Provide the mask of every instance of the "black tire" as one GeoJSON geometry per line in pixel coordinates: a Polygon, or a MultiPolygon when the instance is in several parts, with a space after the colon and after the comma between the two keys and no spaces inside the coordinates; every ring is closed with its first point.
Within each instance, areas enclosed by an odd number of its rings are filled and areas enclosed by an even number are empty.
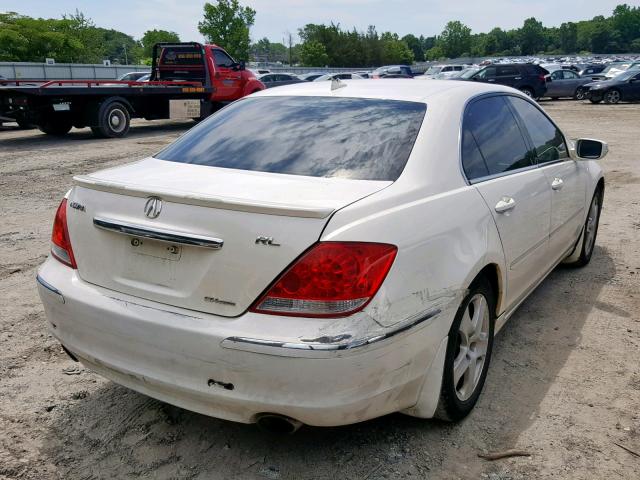
{"type": "Polygon", "coordinates": [[[579,100],[584,100],[586,97],[586,91],[581,87],[579,87],[576,91],[574,95],[574,99],[579,100]]]}
{"type": "Polygon", "coordinates": [[[559,98],[560,97],[551,97],[551,100],[557,101],[559,98]]]}
{"type": "Polygon", "coordinates": [[[37,126],[43,133],[50,135],[57,136],[62,136],[66,134],[70,131],[72,127],[72,123],[70,119],[60,116],[61,117],[48,118],[44,119],[44,121],[37,126]]]}
{"type": "Polygon", "coordinates": [[[534,91],[531,88],[527,87],[524,87],[520,88],[520,91],[529,97],[533,99],[535,94],[534,95],[534,91]]]}
{"type": "Polygon", "coordinates": [[[114,101],[102,105],[99,110],[98,119],[99,125],[90,127],[95,137],[105,138],[117,138],[124,137],[128,132],[130,128],[130,115],[126,106],[120,102],[114,101]]]}
{"type": "Polygon", "coordinates": [[[575,262],[567,263],[568,266],[573,267],[582,267],[586,265],[590,262],[593,252],[597,235],[600,215],[602,207],[603,197],[603,188],[598,188],[594,194],[588,213],[583,229],[584,234],[581,237],[581,243],[575,247],[580,249],[580,254],[575,262]],[[594,203],[596,203],[595,211],[594,208],[594,203]],[[591,216],[595,213],[595,217],[591,216]]]}
{"type": "Polygon", "coordinates": [[[607,104],[618,104],[621,99],[621,95],[620,91],[614,88],[607,91],[604,95],[604,102],[607,104]]]}
{"type": "Polygon", "coordinates": [[[476,404],[484,384],[489,366],[493,344],[496,299],[492,287],[485,277],[480,277],[470,286],[469,290],[457,312],[451,327],[449,334],[444,366],[442,384],[439,402],[434,417],[446,421],[459,421],[468,415],[476,404]],[[485,301],[485,306],[488,317],[482,321],[488,321],[488,328],[486,350],[479,375],[472,383],[474,385],[471,391],[466,388],[466,394],[461,398],[461,382],[467,382],[466,373],[456,382],[454,375],[456,360],[462,355],[466,361],[469,352],[474,354],[473,342],[469,343],[469,347],[462,347],[463,340],[461,330],[461,326],[463,319],[467,313],[474,314],[470,310],[474,308],[475,302],[471,302],[481,295],[485,301]]]}

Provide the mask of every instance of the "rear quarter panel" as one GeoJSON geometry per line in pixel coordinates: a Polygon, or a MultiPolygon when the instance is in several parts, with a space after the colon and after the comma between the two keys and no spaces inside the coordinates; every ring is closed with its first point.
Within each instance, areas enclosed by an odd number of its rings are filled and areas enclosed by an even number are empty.
{"type": "MultiPolygon", "coordinates": [[[[465,186],[445,193],[421,197],[418,193],[413,200],[396,203],[391,199],[386,199],[384,207],[378,209],[374,203],[358,206],[359,202],[337,213],[330,221],[321,240],[348,241],[372,241],[393,244],[398,247],[398,254],[392,267],[379,292],[367,307],[366,312],[381,325],[390,326],[435,309],[441,310],[444,314],[439,316],[439,334],[446,337],[455,313],[470,284],[483,267],[489,264],[496,264],[503,273],[504,258],[502,248],[492,216],[479,193],[471,186],[465,186]]],[[[504,286],[504,277],[498,282],[504,286]]]]}

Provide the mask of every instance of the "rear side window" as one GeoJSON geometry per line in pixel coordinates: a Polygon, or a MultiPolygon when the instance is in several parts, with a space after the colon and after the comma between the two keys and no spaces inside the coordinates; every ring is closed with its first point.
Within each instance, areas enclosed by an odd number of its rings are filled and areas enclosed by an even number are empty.
{"type": "Polygon", "coordinates": [[[519,74],[519,70],[515,67],[509,66],[501,66],[503,67],[498,67],[497,75],[500,76],[516,76],[519,74]]]}
{"type": "Polygon", "coordinates": [[[189,131],[175,142],[157,154],[156,158],[177,162],[253,171],[323,177],[338,177],[354,179],[395,181],[403,171],[414,144],[426,112],[426,103],[373,99],[321,97],[284,97],[249,97],[230,105],[189,131]]]}
{"type": "Polygon", "coordinates": [[[466,110],[463,123],[462,156],[463,168],[468,179],[471,180],[489,175],[495,175],[522,168],[532,165],[532,157],[529,153],[525,140],[513,114],[508,106],[504,96],[494,96],[478,100],[469,105],[466,110]]]}
{"type": "Polygon", "coordinates": [[[507,98],[521,119],[527,131],[535,149],[536,155],[539,163],[549,162],[568,158],[568,151],[562,134],[558,128],[537,108],[527,101],[520,98],[512,97],[507,98]]]}

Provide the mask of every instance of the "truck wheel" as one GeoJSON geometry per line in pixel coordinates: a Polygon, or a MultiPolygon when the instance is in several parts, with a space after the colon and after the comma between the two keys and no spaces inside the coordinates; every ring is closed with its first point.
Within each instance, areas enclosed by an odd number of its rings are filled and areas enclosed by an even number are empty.
{"type": "Polygon", "coordinates": [[[101,106],[99,114],[99,126],[90,128],[95,136],[105,138],[118,138],[123,137],[128,133],[130,126],[130,116],[126,106],[119,102],[112,102],[101,106]]]}
{"type": "Polygon", "coordinates": [[[62,136],[66,134],[70,131],[72,127],[72,123],[70,119],[54,117],[55,118],[47,118],[37,127],[44,133],[50,135],[58,136],[62,136]]]}

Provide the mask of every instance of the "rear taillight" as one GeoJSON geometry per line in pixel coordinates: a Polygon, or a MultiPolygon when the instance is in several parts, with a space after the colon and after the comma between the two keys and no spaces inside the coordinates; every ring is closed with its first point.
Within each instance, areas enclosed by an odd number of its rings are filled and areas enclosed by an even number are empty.
{"type": "Polygon", "coordinates": [[[250,310],[258,313],[310,317],[335,317],[349,315],[364,308],[378,291],[395,259],[397,247],[389,244],[356,242],[320,242],[313,246],[294,262],[256,302],[250,310]]]}
{"type": "Polygon", "coordinates": [[[55,216],[51,239],[52,241],[51,253],[57,260],[70,267],[75,269],[77,268],[70,240],[68,231],[66,214],[67,210],[67,199],[64,197],[58,208],[55,216]]]}
{"type": "Polygon", "coordinates": [[[539,74],[539,79],[543,82],[548,82],[546,81],[551,80],[546,77],[546,76],[541,74],[540,76],[539,74]]]}

